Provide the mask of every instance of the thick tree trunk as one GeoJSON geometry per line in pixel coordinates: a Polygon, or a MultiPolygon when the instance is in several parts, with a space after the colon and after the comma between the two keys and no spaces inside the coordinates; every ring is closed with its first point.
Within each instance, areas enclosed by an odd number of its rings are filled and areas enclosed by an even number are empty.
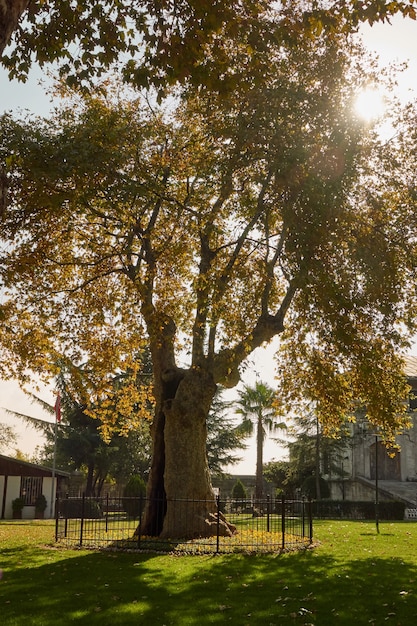
{"type": "Polygon", "coordinates": [[[167,500],[167,507],[161,537],[190,537],[210,535],[210,523],[216,510],[215,499],[211,484],[207,459],[206,448],[207,429],[206,424],[207,417],[216,388],[212,378],[203,371],[190,370],[180,383],[175,398],[166,403],[165,410],[166,417],[165,430],[165,466],[164,483],[167,500]]]}
{"type": "MultiPolygon", "coordinates": [[[[216,388],[211,376],[202,370],[192,369],[185,371],[171,372],[171,390],[168,392],[168,380],[163,386],[166,398],[161,404],[154,422],[154,453],[147,494],[147,506],[141,532],[146,535],[157,535],[163,538],[178,538],[185,539],[213,535],[217,529],[216,503],[209,472],[206,450],[207,429],[206,424],[207,417],[216,388]]],[[[230,535],[235,530],[226,524],[222,518],[220,522],[221,533],[230,535]]]]}
{"type": "Polygon", "coordinates": [[[161,533],[166,510],[166,495],[164,485],[165,457],[165,444],[164,440],[165,418],[164,412],[158,401],[152,427],[153,447],[151,468],[147,486],[147,495],[144,520],[141,530],[142,534],[150,536],[157,536],[161,533]]]}
{"type": "Polygon", "coordinates": [[[184,539],[211,535],[216,532],[219,521],[222,534],[231,534],[236,530],[222,519],[218,520],[216,502],[211,483],[206,452],[207,418],[216,389],[214,379],[209,369],[194,366],[187,370],[182,370],[176,366],[174,349],[176,333],[176,328],[172,319],[156,312],[153,306],[147,304],[142,310],[148,328],[152,358],[156,407],[152,428],[153,446],[152,464],[148,482],[145,512],[143,522],[136,532],[146,535],[175,539],[184,539]]]}
{"type": "Polygon", "coordinates": [[[94,495],[94,488],[93,484],[94,474],[94,462],[89,461],[91,462],[88,463],[87,475],[85,493],[86,497],[93,497],[94,495]]]}
{"type": "Polygon", "coordinates": [[[142,527],[136,531],[151,536],[159,536],[162,530],[166,509],[166,496],[164,483],[165,463],[165,405],[175,397],[180,382],[184,374],[175,364],[174,344],[176,329],[175,324],[168,318],[156,315],[153,307],[144,307],[144,312],[149,330],[154,382],[154,392],[156,401],[154,418],[151,430],[153,443],[151,468],[147,486],[147,495],[144,518],[142,527]]]}
{"type": "Polygon", "coordinates": [[[29,4],[29,0],[0,0],[0,56],[2,56],[4,50],[9,42],[13,32],[17,27],[20,19],[23,13],[27,8],[29,4]]]}

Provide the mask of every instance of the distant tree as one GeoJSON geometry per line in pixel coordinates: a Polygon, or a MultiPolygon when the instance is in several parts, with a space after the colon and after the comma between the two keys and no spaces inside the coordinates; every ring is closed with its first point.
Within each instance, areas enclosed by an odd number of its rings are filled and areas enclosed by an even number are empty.
{"type": "Polygon", "coordinates": [[[146,495],[146,485],[143,479],[138,475],[133,474],[129,479],[123,490],[123,498],[122,500],[124,509],[129,516],[133,518],[138,518],[140,514],[140,503],[142,498],[144,499],[146,495]]]}
{"type": "Polygon", "coordinates": [[[289,480],[290,462],[285,460],[277,461],[273,460],[264,465],[263,469],[263,473],[266,480],[274,485],[277,494],[289,495],[293,495],[292,485],[291,485],[289,480]]]}
{"type": "Polygon", "coordinates": [[[286,489],[294,494],[296,490],[302,490],[305,494],[316,498],[327,497],[329,492],[328,487],[323,478],[323,474],[340,474],[340,460],[345,453],[347,440],[349,433],[346,425],[342,425],[332,436],[327,436],[322,431],[320,424],[314,411],[308,411],[292,419],[292,425],[287,432],[292,435],[291,440],[282,443],[289,449],[289,459],[286,463],[283,483],[286,489]]]}
{"type": "Polygon", "coordinates": [[[223,474],[227,466],[234,465],[242,459],[233,453],[237,450],[243,450],[247,447],[244,442],[245,434],[237,427],[233,418],[229,416],[233,403],[222,400],[222,392],[220,389],[215,395],[207,420],[207,451],[209,468],[212,476],[218,476],[223,474]]]}
{"type": "Polygon", "coordinates": [[[243,507],[247,498],[247,491],[245,487],[240,479],[238,479],[233,486],[231,495],[233,500],[236,507],[243,507]]]}
{"type": "Polygon", "coordinates": [[[330,489],[328,483],[324,480],[322,476],[310,475],[302,482],[301,489],[303,496],[316,499],[329,498],[330,494],[330,489]]]}
{"type": "MultiPolygon", "coordinates": [[[[134,473],[139,473],[144,479],[149,472],[151,436],[149,431],[150,420],[143,419],[147,409],[135,404],[135,399],[146,404],[147,393],[142,397],[140,389],[150,387],[149,360],[144,352],[140,358],[142,368],[139,372],[131,371],[122,372],[113,377],[113,394],[102,399],[103,414],[111,414],[114,426],[109,436],[107,425],[89,413],[86,400],[82,397],[80,380],[87,375],[82,370],[64,362],[60,363],[61,370],[55,381],[61,398],[61,420],[59,424],[11,411],[9,413],[22,419],[43,433],[46,438],[46,445],[36,453],[40,462],[52,465],[54,455],[57,466],[68,471],[80,470],[86,473],[85,492],[87,496],[100,496],[106,478],[112,477],[123,483],[134,473]],[[131,394],[131,385],[136,387],[138,393],[131,394]],[[125,393],[126,386],[129,390],[127,401],[125,393]],[[73,383],[76,376],[79,384],[73,383]]],[[[41,405],[47,413],[54,415],[55,411],[54,407],[31,393],[32,400],[41,405]]]]}
{"type": "MultiPolygon", "coordinates": [[[[110,445],[103,441],[100,432],[100,422],[85,413],[85,407],[69,396],[65,391],[61,391],[62,395],[62,418],[60,423],[55,426],[53,422],[10,411],[10,413],[24,420],[33,427],[42,432],[46,439],[45,445],[37,451],[36,457],[39,462],[49,466],[53,465],[54,455],[57,467],[63,470],[70,471],[80,470],[86,473],[86,481],[85,492],[87,496],[99,495],[103,484],[108,474],[111,462],[112,450],[110,445]]],[[[55,408],[33,395],[34,401],[39,401],[52,416],[55,408]]]]}
{"type": "Polygon", "coordinates": [[[242,419],[238,429],[247,436],[249,436],[256,432],[256,448],[257,452],[256,461],[256,473],[255,498],[261,499],[263,495],[263,452],[265,439],[267,436],[267,432],[275,431],[286,427],[283,422],[277,422],[278,414],[276,392],[266,384],[257,381],[254,387],[247,385],[239,392],[239,396],[235,403],[236,408],[236,412],[242,419]]]}
{"type": "Polygon", "coordinates": [[[15,459],[27,462],[30,462],[31,460],[30,455],[22,451],[18,448],[16,448],[13,457],[15,459]]]}
{"type": "Polygon", "coordinates": [[[6,450],[12,447],[17,444],[17,438],[15,430],[10,426],[4,423],[0,423],[0,450],[6,450]]]}
{"type": "Polygon", "coordinates": [[[142,420],[142,422],[127,432],[122,435],[114,435],[111,440],[111,445],[114,451],[112,458],[112,462],[109,471],[109,476],[116,481],[117,484],[122,485],[128,480],[131,475],[139,475],[143,481],[146,482],[149,474],[151,462],[151,453],[152,441],[150,432],[151,426],[151,421],[142,420]]]}

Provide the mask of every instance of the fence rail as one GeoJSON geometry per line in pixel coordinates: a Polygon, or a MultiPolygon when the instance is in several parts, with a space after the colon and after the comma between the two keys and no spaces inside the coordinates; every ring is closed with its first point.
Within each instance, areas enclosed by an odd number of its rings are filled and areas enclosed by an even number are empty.
{"type": "MultiPolygon", "coordinates": [[[[276,552],[305,547],[313,542],[312,501],[282,499],[274,500],[269,497],[261,501],[229,500],[222,501],[220,497],[207,503],[215,512],[214,516],[217,521],[210,536],[191,539],[161,539],[157,537],[144,536],[141,531],[144,513],[147,502],[145,498],[108,497],[90,498],[84,497],[58,499],[56,505],[56,541],[67,546],[74,546],[120,550],[132,550],[189,553],[276,552]],[[224,536],[219,520],[223,520],[237,530],[230,536],[224,536]]],[[[184,522],[184,537],[190,536],[186,526],[188,518],[191,524],[196,507],[201,511],[205,503],[199,500],[175,500],[168,503],[181,510],[181,518],[184,522]]]]}

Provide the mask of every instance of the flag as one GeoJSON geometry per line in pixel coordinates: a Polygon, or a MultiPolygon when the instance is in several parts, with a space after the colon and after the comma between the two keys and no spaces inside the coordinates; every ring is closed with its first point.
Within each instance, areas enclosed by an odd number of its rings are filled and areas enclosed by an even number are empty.
{"type": "Polygon", "coordinates": [[[61,400],[60,393],[58,392],[55,404],[55,410],[56,422],[59,423],[60,423],[61,419],[61,400]]]}

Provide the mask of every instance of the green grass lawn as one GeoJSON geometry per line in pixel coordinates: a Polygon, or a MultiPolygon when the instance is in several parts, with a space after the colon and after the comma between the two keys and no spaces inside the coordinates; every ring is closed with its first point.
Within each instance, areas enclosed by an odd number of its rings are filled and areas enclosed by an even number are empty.
{"type": "Polygon", "coordinates": [[[166,555],[65,550],[56,547],[53,542],[54,528],[51,522],[1,521],[0,526],[0,567],[3,571],[0,587],[0,626],[51,626],[70,624],[140,626],[230,624],[236,626],[289,624],[324,625],[343,624],[347,626],[388,624],[408,626],[417,622],[417,523],[381,523],[379,536],[372,522],[315,522],[315,539],[321,543],[311,550],[280,555],[171,556],[166,555]]]}

